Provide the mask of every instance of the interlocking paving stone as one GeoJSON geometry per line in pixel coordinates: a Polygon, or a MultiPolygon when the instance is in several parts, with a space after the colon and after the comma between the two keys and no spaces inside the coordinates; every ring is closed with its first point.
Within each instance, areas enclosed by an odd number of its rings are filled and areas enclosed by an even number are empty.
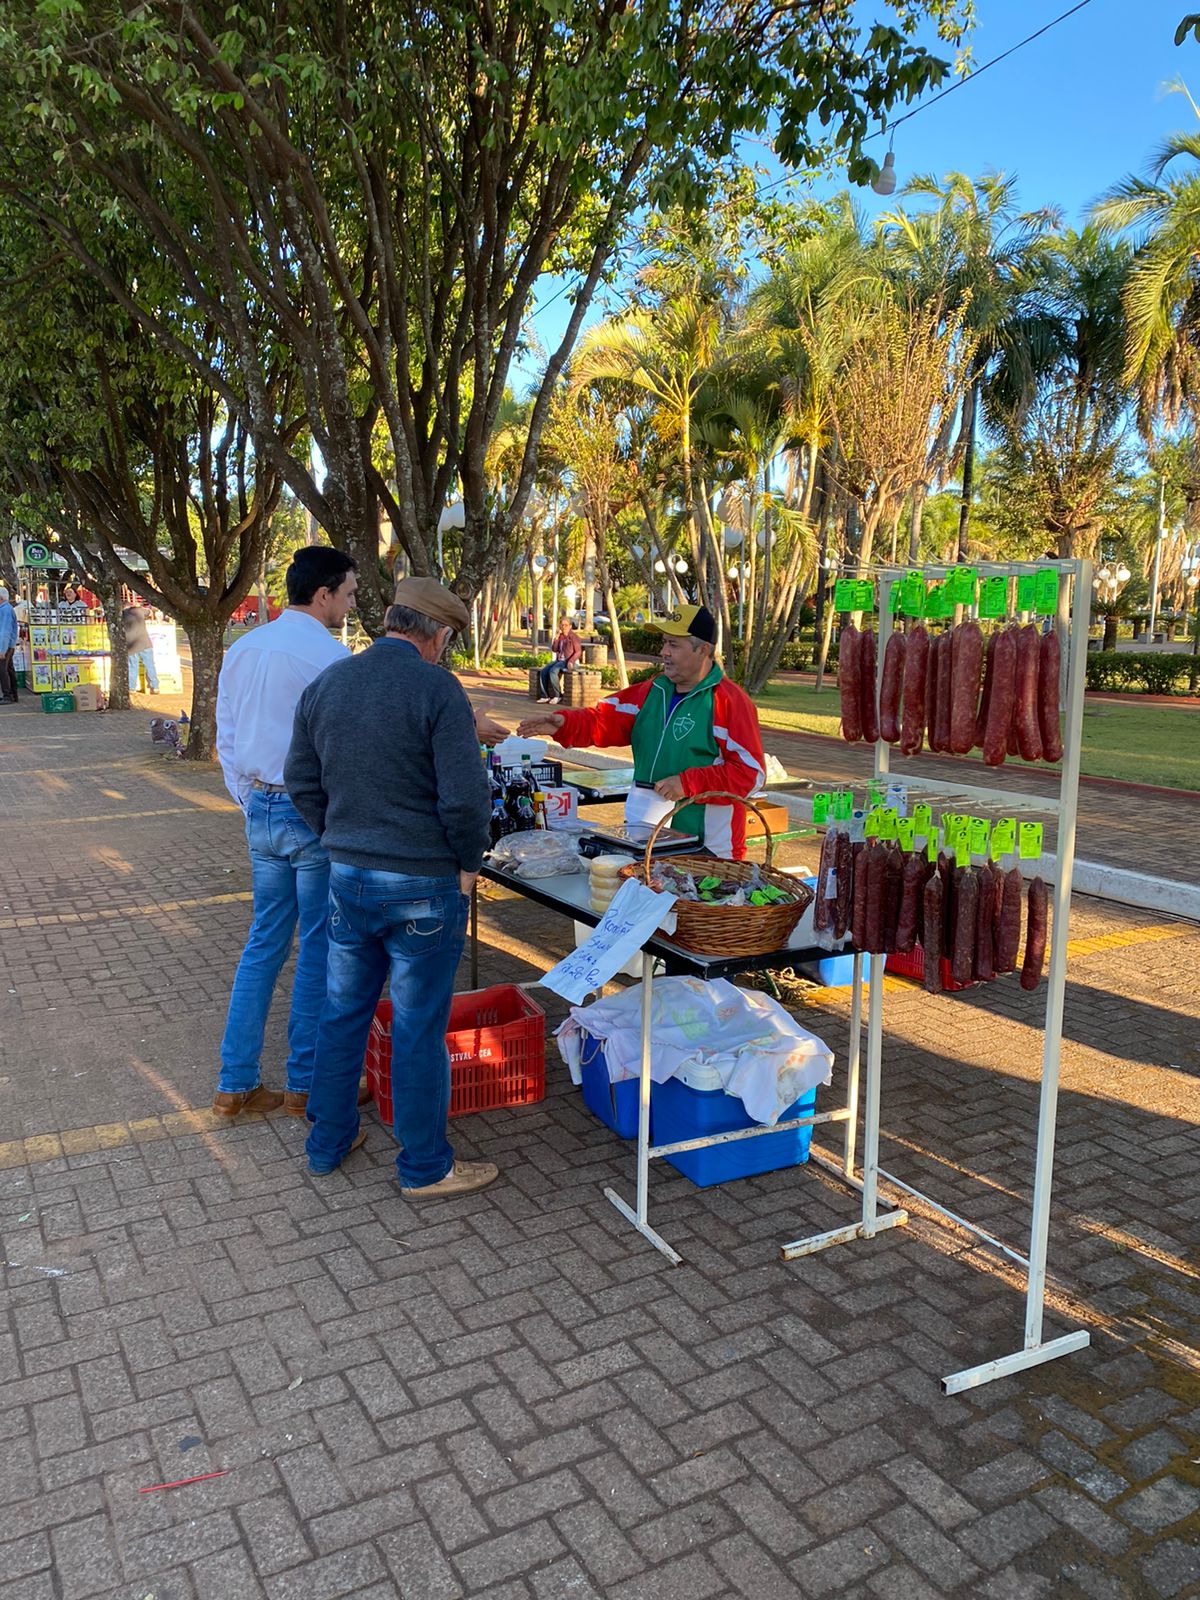
{"type": "MultiPolygon", "coordinates": [[[[600,1191],[631,1192],[631,1152],[585,1114],[550,1049],[546,1101],[451,1124],[457,1147],[501,1162],[503,1181],[481,1195],[419,1209],[398,1196],[390,1135],[367,1111],[369,1141],[352,1168],[317,1186],[302,1168],[303,1125],[273,1117],[215,1130],[206,1115],[229,981],[248,919],[248,870],[237,817],[216,776],[144,754],[141,716],[86,719],[46,745],[41,721],[23,711],[2,726],[6,819],[72,830],[70,861],[11,859],[0,908],[0,1225],[6,1302],[0,1310],[0,1491],[4,1600],[252,1600],[588,1600],[769,1600],[772,1595],[859,1600],[1155,1599],[1194,1592],[1200,1417],[1186,1351],[1200,1343],[1194,1268],[1200,1118],[1196,931],[1145,937],[1160,919],[1077,900],[1064,1042],[1048,1324],[1092,1327],[1091,1350],[953,1398],[940,1393],[944,1374],[1020,1345],[1020,1287],[983,1251],[913,1213],[908,1229],[789,1264],[776,1259],[779,1242],[854,1220],[856,1201],[814,1166],[701,1192],[667,1169],[651,1171],[651,1218],[686,1258],[673,1270],[627,1228],[600,1191]],[[141,1486],[224,1468],[226,1477],[142,1497],[141,1486]],[[91,771],[124,796],[99,823],[91,771]]],[[[1020,1246],[1027,1234],[1038,1071],[1037,998],[1001,982],[955,999],[888,985],[883,1164],[1020,1246]]],[[[481,904],[483,982],[526,980],[570,935],[549,913],[489,888],[481,904]]],[[[848,1001],[844,991],[788,990],[801,1021],[829,1038],[844,1072],[848,1001]]],[[[274,1008],[263,1065],[272,1082],[285,1056],[286,996],[274,1008]]]]}

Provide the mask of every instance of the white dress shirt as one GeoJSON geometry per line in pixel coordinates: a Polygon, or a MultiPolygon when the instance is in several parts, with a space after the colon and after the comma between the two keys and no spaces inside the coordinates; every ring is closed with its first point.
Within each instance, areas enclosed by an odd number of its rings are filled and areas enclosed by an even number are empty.
{"type": "Polygon", "coordinates": [[[255,779],[268,784],[282,785],[284,764],[291,740],[296,705],[306,686],[328,666],[351,653],[316,618],[305,612],[288,608],[272,623],[256,627],[236,641],[225,655],[219,681],[217,707],[217,751],[227,789],[244,810],[255,779]]]}

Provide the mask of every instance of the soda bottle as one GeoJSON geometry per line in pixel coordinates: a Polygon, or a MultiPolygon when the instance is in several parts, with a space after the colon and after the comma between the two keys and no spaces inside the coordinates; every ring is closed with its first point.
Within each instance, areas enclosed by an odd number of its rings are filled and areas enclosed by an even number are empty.
{"type": "Polygon", "coordinates": [[[502,838],[515,831],[515,825],[506,808],[504,792],[498,784],[493,784],[493,802],[490,826],[491,842],[493,846],[502,838]]]}

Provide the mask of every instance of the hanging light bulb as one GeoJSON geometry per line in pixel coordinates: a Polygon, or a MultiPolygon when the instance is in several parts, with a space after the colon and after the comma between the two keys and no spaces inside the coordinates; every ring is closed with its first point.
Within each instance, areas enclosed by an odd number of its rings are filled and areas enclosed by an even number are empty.
{"type": "Polygon", "coordinates": [[[881,196],[889,196],[894,193],[896,186],[896,177],[893,152],[890,148],[885,156],[883,166],[871,186],[874,192],[881,196]]]}
{"type": "Polygon", "coordinates": [[[1117,581],[1122,584],[1127,583],[1131,575],[1130,569],[1122,562],[1118,568],[1116,574],[1117,581]]]}

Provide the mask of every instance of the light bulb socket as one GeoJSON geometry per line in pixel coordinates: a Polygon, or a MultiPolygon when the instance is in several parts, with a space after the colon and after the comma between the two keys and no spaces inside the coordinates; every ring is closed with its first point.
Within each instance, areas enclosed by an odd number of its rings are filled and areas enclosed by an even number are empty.
{"type": "Polygon", "coordinates": [[[893,151],[889,150],[884,158],[883,166],[871,186],[875,193],[882,196],[889,196],[894,193],[896,186],[896,176],[893,151]]]}

